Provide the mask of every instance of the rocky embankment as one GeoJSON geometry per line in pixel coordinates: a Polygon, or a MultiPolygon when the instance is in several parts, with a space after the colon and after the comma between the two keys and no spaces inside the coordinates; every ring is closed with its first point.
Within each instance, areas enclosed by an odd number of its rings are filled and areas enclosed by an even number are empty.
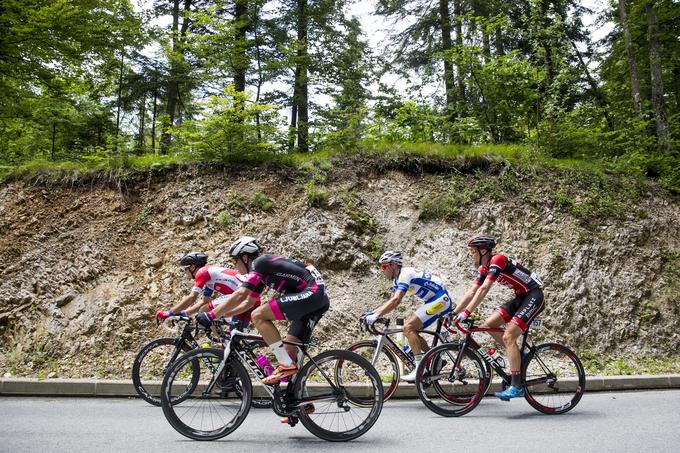
{"type": "MultiPolygon", "coordinates": [[[[173,304],[192,287],[177,267],[177,259],[188,250],[203,250],[210,254],[212,264],[227,263],[225,247],[240,234],[256,235],[268,251],[314,261],[326,279],[333,307],[316,329],[324,347],[347,346],[359,336],[357,316],[384,301],[391,288],[374,266],[376,254],[386,248],[403,250],[410,264],[443,276],[455,298],[467,290],[475,271],[464,246],[465,239],[475,232],[488,232],[501,237],[500,251],[515,257],[540,275],[546,284],[547,304],[543,317],[546,326],[536,336],[567,342],[585,356],[591,365],[604,369],[615,359],[621,368],[650,356],[677,366],[680,346],[680,285],[678,281],[680,246],[678,199],[643,181],[618,193],[616,181],[573,178],[568,172],[528,170],[486,161],[455,164],[348,160],[311,164],[296,169],[263,167],[254,169],[190,167],[134,175],[116,183],[93,176],[68,185],[63,182],[16,181],[0,186],[0,339],[0,372],[15,376],[126,377],[136,350],[147,340],[166,334],[154,324],[153,312],[173,304]],[[606,195],[611,205],[601,203],[606,195]]],[[[489,312],[510,295],[506,288],[495,288],[481,311],[489,312]]],[[[413,298],[397,309],[404,317],[418,306],[413,298]]]]}

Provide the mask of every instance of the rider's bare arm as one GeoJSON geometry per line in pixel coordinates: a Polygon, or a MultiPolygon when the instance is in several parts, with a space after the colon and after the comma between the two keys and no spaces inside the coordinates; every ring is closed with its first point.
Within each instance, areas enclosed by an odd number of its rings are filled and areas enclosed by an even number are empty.
{"type": "Polygon", "coordinates": [[[247,311],[251,308],[257,303],[258,299],[257,297],[251,297],[249,296],[246,300],[242,302],[232,309],[227,311],[222,315],[228,318],[229,317],[243,313],[247,311]]]}
{"type": "Polygon", "coordinates": [[[375,310],[374,313],[380,316],[384,316],[384,315],[393,311],[403,298],[406,292],[400,290],[395,291],[390,299],[375,310]]]}
{"type": "Polygon", "coordinates": [[[471,302],[467,307],[467,309],[471,313],[478,307],[489,291],[494,282],[494,280],[487,279],[479,288],[473,298],[471,302]]]}
{"type": "Polygon", "coordinates": [[[180,302],[171,309],[173,313],[178,313],[183,310],[195,303],[197,297],[200,293],[192,291],[189,295],[185,296],[180,302]]]}
{"type": "Polygon", "coordinates": [[[460,313],[465,310],[470,302],[474,297],[480,287],[480,286],[475,284],[469,288],[469,289],[460,300],[457,304],[454,310],[455,313],[460,313]]]}
{"type": "Polygon", "coordinates": [[[203,295],[200,300],[186,310],[186,314],[187,316],[191,316],[198,312],[203,308],[207,306],[211,300],[211,298],[207,296],[203,295]]]}
{"type": "Polygon", "coordinates": [[[229,298],[226,302],[222,303],[212,310],[216,316],[224,316],[242,303],[248,302],[249,297],[251,290],[247,288],[243,287],[239,287],[229,298]]]}

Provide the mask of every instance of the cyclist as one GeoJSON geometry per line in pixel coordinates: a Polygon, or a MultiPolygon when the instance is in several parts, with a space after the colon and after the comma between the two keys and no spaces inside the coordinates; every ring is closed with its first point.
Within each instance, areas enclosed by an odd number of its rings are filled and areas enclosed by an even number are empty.
{"type": "Polygon", "coordinates": [[[485,320],[484,326],[494,328],[507,324],[504,332],[489,332],[497,342],[504,345],[510,362],[511,378],[511,386],[504,391],[495,393],[496,396],[506,401],[512,398],[524,396],[524,390],[521,383],[521,360],[519,347],[516,343],[517,338],[524,332],[535,318],[544,308],[543,284],[538,276],[513,259],[509,258],[502,254],[494,254],[493,250],[497,243],[493,236],[485,235],[475,235],[467,241],[468,250],[475,264],[479,266],[478,273],[473,285],[461,299],[455,309],[457,320],[461,321],[466,319],[482,301],[495,281],[514,290],[515,298],[497,308],[494,313],[485,320]]]}
{"type": "MultiPolygon", "coordinates": [[[[175,314],[180,314],[184,316],[190,316],[202,310],[211,310],[228,300],[230,296],[245,280],[245,276],[239,274],[237,270],[221,267],[207,265],[208,255],[202,252],[189,252],[180,259],[180,264],[188,278],[194,279],[194,285],[189,294],[169,310],[159,310],[156,314],[156,320],[160,322],[175,314]],[[215,299],[211,299],[216,292],[222,295],[215,299]],[[201,293],[202,297],[197,301],[201,293]]],[[[250,313],[246,312],[237,316],[237,321],[241,321],[241,326],[245,328],[250,320],[250,313]]],[[[256,305],[260,305],[258,300],[256,305]]]]}
{"type": "Polygon", "coordinates": [[[216,316],[240,313],[250,308],[258,299],[265,286],[272,288],[279,294],[253,311],[252,316],[253,323],[266,342],[272,349],[279,364],[275,371],[269,376],[261,381],[265,384],[273,384],[298,372],[298,365],[291,357],[298,357],[298,348],[292,345],[283,345],[279,331],[272,321],[277,320],[292,320],[285,340],[306,343],[314,327],[329,307],[329,300],[326,294],[323,279],[314,266],[280,256],[267,254],[260,255],[261,249],[254,237],[246,236],[234,241],[229,250],[229,254],[234,260],[237,270],[246,275],[246,280],[239,289],[234,292],[229,301],[206,313],[200,313],[196,316],[197,322],[208,327],[216,316]]]}
{"type": "MultiPolygon", "coordinates": [[[[362,320],[368,324],[374,323],[377,318],[385,315],[395,309],[406,294],[413,294],[425,303],[406,321],[403,331],[413,352],[417,368],[429,346],[426,341],[417,332],[430,325],[440,317],[452,311],[451,299],[441,279],[427,272],[417,270],[411,267],[403,267],[403,258],[400,251],[387,251],[377,260],[383,275],[394,282],[393,291],[391,298],[375,310],[362,315],[362,320]]],[[[408,382],[415,382],[416,368],[411,373],[401,378],[408,382]]]]}

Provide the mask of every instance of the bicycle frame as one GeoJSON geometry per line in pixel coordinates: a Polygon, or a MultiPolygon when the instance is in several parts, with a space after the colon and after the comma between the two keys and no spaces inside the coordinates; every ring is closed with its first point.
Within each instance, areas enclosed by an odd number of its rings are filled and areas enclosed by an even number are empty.
{"type": "MultiPolygon", "coordinates": [[[[389,320],[386,321],[385,327],[382,331],[372,326],[369,330],[378,337],[377,345],[370,364],[375,365],[379,355],[383,347],[385,347],[392,351],[395,355],[406,367],[409,372],[415,368],[415,361],[406,354],[404,352],[390,336],[390,335],[403,332],[403,328],[389,329],[389,320]]],[[[436,347],[439,341],[445,342],[445,336],[441,333],[444,322],[444,318],[438,318],[435,331],[425,330],[418,330],[419,335],[423,333],[433,336],[431,347],[436,347]]],[[[447,328],[446,330],[451,333],[457,333],[447,328]]]]}
{"type": "MultiPolygon", "coordinates": [[[[213,378],[204,391],[207,394],[211,392],[216,384],[217,380],[224,370],[231,355],[237,357],[244,367],[251,372],[259,382],[266,377],[263,371],[257,364],[253,350],[267,346],[263,338],[259,335],[241,332],[234,329],[226,336],[223,331],[219,333],[223,337],[224,355],[219,365],[213,374],[213,378]]],[[[294,415],[295,410],[309,403],[320,401],[336,400],[341,391],[330,378],[308,353],[306,344],[286,340],[282,340],[284,344],[297,346],[306,358],[310,360],[322,374],[332,388],[332,394],[306,397],[302,399],[296,399],[293,394],[297,375],[291,377],[284,393],[278,384],[272,385],[262,385],[271,398],[273,402],[272,408],[280,416],[294,415]]]]}
{"type": "MultiPolygon", "coordinates": [[[[499,366],[487,352],[485,348],[477,343],[472,336],[472,333],[479,332],[504,332],[504,328],[476,327],[473,325],[468,329],[463,328],[459,323],[455,323],[456,328],[465,335],[459,349],[461,352],[468,348],[477,352],[489,365],[494,372],[503,380],[505,384],[510,385],[511,381],[511,376],[500,366],[499,366]]],[[[529,333],[529,328],[522,335],[522,342],[520,348],[520,354],[522,362],[529,353],[535,350],[534,345],[530,343],[528,339],[529,333]]],[[[549,380],[548,376],[523,382],[523,386],[528,386],[542,384],[549,380]]],[[[548,368],[538,356],[537,359],[547,374],[551,374],[548,368]]],[[[454,369],[459,366],[462,359],[463,354],[458,354],[454,369]]]]}

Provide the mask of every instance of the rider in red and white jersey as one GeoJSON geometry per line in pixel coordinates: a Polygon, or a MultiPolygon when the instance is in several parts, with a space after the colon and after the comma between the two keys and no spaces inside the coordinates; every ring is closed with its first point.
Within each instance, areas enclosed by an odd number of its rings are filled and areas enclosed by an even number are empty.
{"type": "Polygon", "coordinates": [[[521,362],[520,351],[516,341],[544,308],[543,284],[538,276],[514,260],[501,254],[494,254],[493,250],[497,243],[494,237],[486,235],[476,235],[467,241],[469,252],[474,262],[479,266],[478,273],[473,285],[458,303],[454,311],[458,320],[465,320],[484,299],[493,283],[497,282],[512,289],[515,294],[515,298],[500,306],[483,324],[487,327],[497,328],[506,323],[505,332],[489,332],[497,342],[505,345],[510,364],[511,374],[511,386],[504,391],[494,394],[504,400],[525,395],[521,382],[521,362]]]}
{"type": "MultiPolygon", "coordinates": [[[[188,277],[194,280],[194,284],[189,295],[185,296],[180,302],[169,310],[156,312],[156,320],[161,321],[175,314],[180,314],[184,316],[190,316],[200,311],[212,310],[229,299],[230,295],[241,286],[245,280],[245,276],[239,274],[237,270],[223,267],[207,265],[208,256],[201,252],[190,252],[181,258],[180,263],[188,277]],[[222,295],[214,299],[212,298],[216,292],[222,295]],[[197,301],[199,294],[203,296],[197,301]]],[[[250,312],[259,304],[259,300],[252,309],[237,316],[238,321],[245,323],[250,322],[250,312]]]]}

